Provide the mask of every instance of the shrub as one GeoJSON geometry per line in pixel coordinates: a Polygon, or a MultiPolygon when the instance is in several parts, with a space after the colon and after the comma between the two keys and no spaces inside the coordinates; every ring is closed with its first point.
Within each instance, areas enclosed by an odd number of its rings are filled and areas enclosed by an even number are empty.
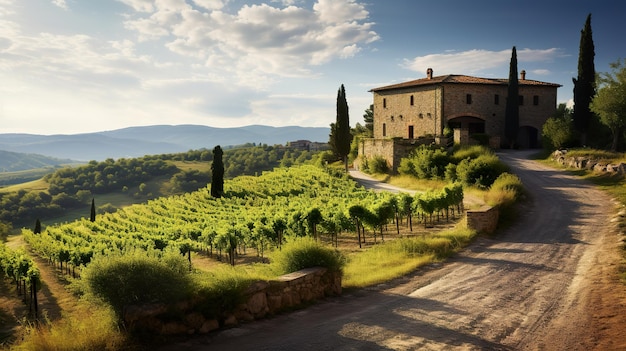
{"type": "Polygon", "coordinates": [[[473,185],[484,188],[488,188],[496,179],[499,175],[508,170],[508,168],[500,161],[496,155],[492,153],[493,154],[485,154],[473,159],[467,158],[460,162],[457,167],[457,176],[459,180],[468,185],[473,185]]]}
{"type": "Polygon", "coordinates": [[[207,317],[217,317],[226,311],[232,311],[244,301],[246,291],[254,281],[268,277],[253,276],[245,271],[240,267],[224,266],[220,266],[212,269],[210,273],[194,274],[192,276],[195,283],[199,303],[196,308],[207,317]]]}
{"type": "Polygon", "coordinates": [[[544,147],[551,150],[559,149],[571,144],[574,138],[573,128],[571,118],[567,117],[550,117],[544,124],[542,128],[542,135],[544,142],[544,147]]]}
{"type": "Polygon", "coordinates": [[[443,179],[446,166],[450,163],[450,158],[447,153],[443,148],[435,147],[431,147],[424,145],[420,145],[409,157],[402,160],[398,171],[402,174],[412,175],[421,179],[443,179]]]}
{"type": "Polygon", "coordinates": [[[492,155],[495,153],[490,149],[481,145],[475,145],[471,146],[463,146],[453,152],[451,158],[454,163],[458,163],[467,158],[473,159],[477,158],[482,155],[492,155]]]}
{"type": "Polygon", "coordinates": [[[117,314],[121,318],[126,307],[135,304],[162,303],[169,303],[177,301],[189,296],[191,288],[188,263],[182,256],[173,251],[167,251],[160,257],[155,253],[137,250],[119,255],[96,256],[82,273],[83,288],[88,296],[95,297],[109,304],[117,314]]]}
{"type": "Polygon", "coordinates": [[[274,252],[270,259],[275,268],[276,273],[280,275],[289,273],[303,269],[319,266],[324,267],[331,271],[341,271],[345,263],[345,259],[340,252],[324,246],[311,238],[297,238],[282,247],[280,251],[274,252]]]}
{"type": "Polygon", "coordinates": [[[486,196],[486,200],[489,205],[496,206],[509,206],[516,202],[524,193],[524,188],[520,179],[515,175],[504,172],[495,180],[486,196]]]}
{"type": "Polygon", "coordinates": [[[377,155],[372,158],[368,163],[368,167],[370,172],[375,173],[387,173],[389,170],[389,166],[388,168],[387,161],[381,156],[377,155]]]}
{"type": "Polygon", "coordinates": [[[455,182],[457,179],[457,165],[453,163],[451,163],[446,166],[445,171],[445,180],[449,181],[450,182],[455,182]]]}
{"type": "Polygon", "coordinates": [[[403,175],[414,176],[412,177],[417,177],[417,174],[415,170],[415,165],[412,158],[402,158],[400,162],[400,164],[398,168],[398,172],[403,175]]]}

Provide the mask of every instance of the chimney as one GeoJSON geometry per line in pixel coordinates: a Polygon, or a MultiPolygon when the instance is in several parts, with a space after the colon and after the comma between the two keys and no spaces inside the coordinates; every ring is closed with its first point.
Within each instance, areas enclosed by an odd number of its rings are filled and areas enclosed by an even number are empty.
{"type": "Polygon", "coordinates": [[[520,78],[521,80],[525,80],[526,78],[526,72],[527,71],[523,70],[520,73],[520,78]]]}
{"type": "Polygon", "coordinates": [[[432,68],[428,68],[426,74],[427,72],[427,79],[432,79],[433,75],[433,70],[432,68]]]}

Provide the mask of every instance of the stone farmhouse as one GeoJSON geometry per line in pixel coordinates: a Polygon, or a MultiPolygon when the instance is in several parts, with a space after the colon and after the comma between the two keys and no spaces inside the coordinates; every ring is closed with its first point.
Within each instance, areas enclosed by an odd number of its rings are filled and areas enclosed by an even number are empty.
{"type": "MultiPolygon", "coordinates": [[[[504,137],[504,124],[508,83],[508,79],[483,78],[463,75],[453,75],[433,76],[433,71],[430,67],[425,78],[372,89],[373,96],[374,128],[373,138],[363,140],[359,146],[359,158],[354,166],[363,160],[378,156],[385,157],[392,172],[396,172],[401,158],[405,156],[418,145],[435,143],[440,145],[459,144],[486,143],[493,148],[498,148],[502,145],[508,145],[504,137]]],[[[556,100],[558,84],[526,79],[526,71],[521,71],[519,79],[519,130],[516,145],[522,148],[535,148],[541,146],[541,132],[543,124],[556,111],[556,100]]]]}

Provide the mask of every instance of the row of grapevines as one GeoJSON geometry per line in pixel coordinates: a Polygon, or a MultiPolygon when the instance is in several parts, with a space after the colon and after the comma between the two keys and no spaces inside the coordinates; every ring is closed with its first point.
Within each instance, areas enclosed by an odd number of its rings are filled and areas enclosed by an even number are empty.
{"type": "Polygon", "coordinates": [[[224,198],[212,198],[207,188],[188,194],[152,200],[143,205],[134,205],[118,211],[100,216],[94,223],[86,219],[48,228],[39,235],[25,229],[24,236],[34,250],[54,262],[70,264],[77,266],[88,264],[94,254],[122,253],[129,250],[139,249],[146,250],[176,247],[184,254],[205,249],[210,255],[215,250],[218,254],[227,253],[232,262],[233,255],[253,246],[261,256],[269,247],[279,247],[284,240],[294,236],[317,235],[322,232],[335,236],[343,230],[355,230],[355,223],[349,209],[352,204],[364,204],[372,213],[385,212],[377,217],[377,221],[367,222],[371,229],[382,229],[382,225],[390,220],[389,212],[381,209],[392,208],[393,213],[399,213],[399,195],[367,191],[348,178],[332,176],[314,165],[277,169],[257,177],[243,176],[226,182],[224,198]]]}
{"type": "Polygon", "coordinates": [[[37,290],[40,285],[40,272],[33,260],[22,250],[13,250],[9,248],[4,244],[0,244],[0,270],[6,277],[10,278],[15,285],[19,294],[23,294],[26,301],[26,292],[29,291],[29,306],[32,312],[34,306],[35,317],[37,313],[37,290]]]}

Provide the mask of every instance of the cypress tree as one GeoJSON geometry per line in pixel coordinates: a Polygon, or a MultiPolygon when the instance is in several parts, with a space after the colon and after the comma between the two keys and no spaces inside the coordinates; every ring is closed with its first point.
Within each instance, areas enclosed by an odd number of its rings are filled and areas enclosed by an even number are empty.
{"type": "Polygon", "coordinates": [[[344,85],[342,84],[338,91],[336,107],[337,111],[336,114],[336,120],[334,132],[334,141],[335,151],[339,157],[343,160],[346,172],[348,171],[348,155],[350,151],[350,146],[352,137],[349,122],[349,114],[344,85]]]}
{"type": "Polygon", "coordinates": [[[578,64],[578,74],[577,78],[572,78],[574,84],[573,95],[574,99],[573,118],[574,126],[580,137],[580,141],[582,145],[587,145],[587,132],[592,115],[590,108],[590,104],[596,92],[594,59],[595,53],[591,25],[591,13],[587,17],[584,27],[581,31],[578,64]]]}
{"type": "Polygon", "coordinates": [[[34,234],[40,234],[41,232],[41,223],[39,218],[37,218],[36,221],[34,229],[34,234]]]}
{"type": "Polygon", "coordinates": [[[91,208],[90,215],[90,220],[91,222],[95,222],[96,218],[96,211],[95,204],[95,200],[96,199],[92,198],[91,208]]]}
{"type": "Polygon", "coordinates": [[[216,198],[220,198],[223,193],[224,181],[224,166],[222,158],[223,154],[222,148],[218,144],[213,150],[213,161],[211,167],[212,172],[211,189],[211,196],[216,198]]]}
{"type": "Polygon", "coordinates": [[[517,60],[516,47],[513,45],[510,65],[510,69],[508,83],[508,91],[506,104],[505,121],[505,136],[511,148],[515,147],[519,126],[519,86],[518,77],[517,60]]]}

